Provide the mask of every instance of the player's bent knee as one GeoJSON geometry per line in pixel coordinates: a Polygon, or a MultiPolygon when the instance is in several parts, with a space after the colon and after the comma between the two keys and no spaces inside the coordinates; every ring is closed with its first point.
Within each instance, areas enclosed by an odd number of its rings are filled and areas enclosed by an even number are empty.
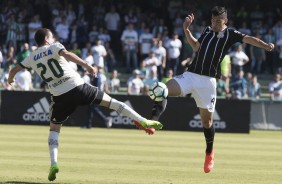
{"type": "Polygon", "coordinates": [[[168,90],[168,96],[180,96],[181,94],[181,89],[177,81],[176,83],[176,80],[172,79],[170,80],[166,83],[168,90]]]}
{"type": "Polygon", "coordinates": [[[95,103],[101,106],[108,107],[109,107],[110,104],[112,99],[109,95],[101,91],[99,91],[97,96],[95,100],[94,99],[94,103],[95,103]]]}
{"type": "Polygon", "coordinates": [[[103,99],[105,95],[105,93],[104,92],[99,90],[95,99],[94,98],[94,103],[100,105],[103,100],[103,99]]]}

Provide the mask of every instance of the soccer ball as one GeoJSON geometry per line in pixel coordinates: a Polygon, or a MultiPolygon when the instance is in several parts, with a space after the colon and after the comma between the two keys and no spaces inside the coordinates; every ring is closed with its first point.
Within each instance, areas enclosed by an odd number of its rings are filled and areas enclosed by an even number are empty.
{"type": "Polygon", "coordinates": [[[152,84],[149,89],[148,94],[148,95],[152,100],[157,101],[157,102],[162,101],[167,98],[168,94],[168,89],[166,85],[164,83],[160,82],[156,82],[152,84]]]}

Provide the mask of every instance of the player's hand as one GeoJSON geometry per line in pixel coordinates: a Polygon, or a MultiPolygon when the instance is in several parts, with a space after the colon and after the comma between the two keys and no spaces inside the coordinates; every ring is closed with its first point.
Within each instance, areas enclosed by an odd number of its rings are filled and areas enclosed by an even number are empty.
{"type": "Polygon", "coordinates": [[[87,68],[87,72],[91,75],[95,77],[96,77],[96,74],[97,72],[95,67],[90,66],[88,67],[87,68]]]}
{"type": "Polygon", "coordinates": [[[188,15],[185,19],[183,23],[183,28],[184,30],[188,29],[192,22],[193,22],[194,18],[193,12],[192,14],[188,15]]]}
{"type": "Polygon", "coordinates": [[[273,43],[268,43],[268,46],[266,50],[268,51],[272,51],[274,48],[275,47],[273,43]]]}

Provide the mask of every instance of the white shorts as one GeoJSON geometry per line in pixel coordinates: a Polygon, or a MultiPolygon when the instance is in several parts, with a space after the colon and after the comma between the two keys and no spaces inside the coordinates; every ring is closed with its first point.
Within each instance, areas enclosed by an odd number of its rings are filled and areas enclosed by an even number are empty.
{"type": "Polygon", "coordinates": [[[214,112],[215,108],[216,100],[216,79],[211,77],[200,75],[193,73],[187,71],[180,75],[174,77],[174,78],[179,85],[181,89],[181,96],[185,96],[188,94],[192,94],[192,96],[195,100],[198,108],[201,108],[206,109],[210,112],[214,112]]]}

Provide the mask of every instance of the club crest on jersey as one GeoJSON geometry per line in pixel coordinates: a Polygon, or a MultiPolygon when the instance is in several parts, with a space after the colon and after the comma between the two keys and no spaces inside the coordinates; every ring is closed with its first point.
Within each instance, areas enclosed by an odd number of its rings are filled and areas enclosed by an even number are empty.
{"type": "Polygon", "coordinates": [[[224,36],[224,32],[218,32],[217,38],[223,38],[224,36]]]}
{"type": "Polygon", "coordinates": [[[37,61],[37,60],[42,58],[43,57],[50,55],[52,55],[52,51],[50,50],[46,50],[48,51],[42,52],[40,53],[35,55],[34,58],[35,61],[37,61]]]}

